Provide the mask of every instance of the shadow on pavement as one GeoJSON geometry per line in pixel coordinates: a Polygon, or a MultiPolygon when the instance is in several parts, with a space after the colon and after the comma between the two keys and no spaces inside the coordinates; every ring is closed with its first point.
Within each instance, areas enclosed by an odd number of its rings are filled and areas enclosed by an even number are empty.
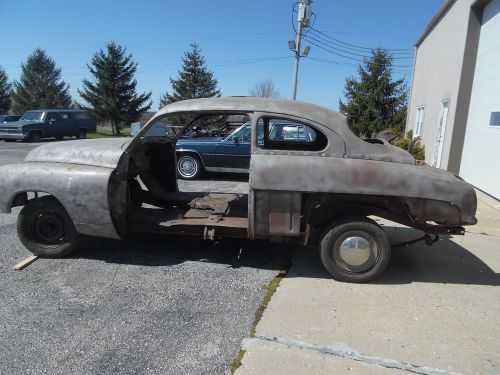
{"type": "MultiPolygon", "coordinates": [[[[296,252],[293,262],[293,267],[286,277],[331,278],[322,266],[316,244],[311,244],[305,248],[293,242],[277,244],[266,241],[253,241],[238,239],[225,239],[213,242],[187,236],[140,235],[132,239],[119,241],[88,238],[82,248],[72,255],[76,258],[87,258],[112,263],[148,266],[167,266],[192,261],[226,264],[232,268],[246,267],[276,270],[281,270],[296,252]]],[[[495,272],[479,258],[463,247],[447,238],[443,238],[432,246],[428,246],[421,242],[407,247],[393,246],[391,262],[383,274],[371,283],[377,284],[407,284],[415,282],[454,284],[500,286],[500,274],[495,272]]],[[[398,241],[392,241],[396,243],[408,239],[419,237],[422,233],[409,228],[398,228],[398,241]]]]}
{"type": "MultiPolygon", "coordinates": [[[[500,286],[500,274],[493,271],[490,267],[474,254],[445,236],[441,236],[441,240],[431,246],[421,242],[406,247],[402,246],[393,246],[391,260],[385,272],[371,283],[376,284],[409,284],[415,282],[474,285],[485,285],[500,286]]],[[[286,277],[330,278],[329,274],[324,270],[316,245],[312,244],[304,249],[299,249],[293,260],[294,266],[286,277]]],[[[424,233],[410,228],[398,228],[397,233],[391,228],[385,227],[391,238],[391,243],[396,244],[421,237],[424,233]]]]}
{"type": "Polygon", "coordinates": [[[219,241],[205,241],[199,238],[187,236],[175,236],[146,234],[123,240],[112,240],[96,238],[87,238],[84,243],[71,257],[78,258],[84,258],[98,260],[111,263],[147,266],[168,266],[190,261],[194,261],[224,264],[232,268],[247,267],[274,270],[282,270],[293,254],[294,246],[289,244],[276,244],[265,241],[253,241],[237,239],[226,239],[219,241]]]}

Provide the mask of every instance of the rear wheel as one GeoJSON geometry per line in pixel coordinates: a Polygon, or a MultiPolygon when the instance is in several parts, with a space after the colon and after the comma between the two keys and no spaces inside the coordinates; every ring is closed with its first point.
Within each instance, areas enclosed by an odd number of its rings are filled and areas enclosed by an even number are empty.
{"type": "Polygon", "coordinates": [[[370,281],[382,273],[387,266],[391,255],[391,247],[387,234],[373,221],[367,218],[351,217],[347,217],[335,221],[327,227],[322,237],[320,244],[320,251],[322,263],[329,273],[336,279],[340,281],[359,283],[370,281]]]}
{"type": "Polygon", "coordinates": [[[185,155],[180,155],[177,161],[177,173],[182,179],[193,180],[201,176],[203,171],[203,167],[200,161],[196,156],[188,154],[183,154],[185,155]]]}
{"type": "Polygon", "coordinates": [[[83,129],[82,129],[78,131],[77,136],[78,139],[86,139],[86,131],[83,129]]]}
{"type": "Polygon", "coordinates": [[[24,246],[34,254],[41,257],[52,258],[61,257],[66,255],[75,250],[79,243],[80,238],[69,216],[61,204],[53,196],[45,196],[43,197],[31,200],[25,205],[18,216],[17,225],[17,229],[19,237],[24,246]]]}

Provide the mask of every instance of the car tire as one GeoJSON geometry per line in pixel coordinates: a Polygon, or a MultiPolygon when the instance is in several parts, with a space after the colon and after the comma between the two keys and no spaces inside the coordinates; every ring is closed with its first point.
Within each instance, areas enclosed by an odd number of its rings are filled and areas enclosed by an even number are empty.
{"type": "Polygon", "coordinates": [[[322,262],[327,271],[332,275],[334,279],[345,282],[360,283],[371,281],[382,273],[388,265],[391,255],[391,247],[389,239],[387,235],[374,221],[367,218],[353,217],[346,217],[333,221],[324,231],[320,243],[320,254],[322,262]]]}
{"type": "Polygon", "coordinates": [[[78,139],[86,139],[86,131],[84,130],[79,130],[77,136],[78,139]]]}
{"type": "Polygon", "coordinates": [[[35,255],[46,258],[53,258],[62,257],[70,253],[76,249],[80,241],[80,237],[64,207],[52,196],[45,196],[31,200],[24,206],[19,215],[17,221],[17,229],[19,237],[24,246],[35,255]]]}
{"type": "Polygon", "coordinates": [[[64,137],[62,136],[58,136],[57,135],[56,140],[59,141],[63,140],[64,137]]]}
{"type": "Polygon", "coordinates": [[[29,141],[32,142],[40,142],[42,136],[40,132],[38,131],[33,131],[29,133],[29,141]]]}
{"type": "Polygon", "coordinates": [[[178,156],[177,163],[177,175],[181,178],[187,180],[193,180],[198,178],[202,175],[203,171],[203,167],[201,162],[199,158],[191,154],[182,154],[178,156]]]}

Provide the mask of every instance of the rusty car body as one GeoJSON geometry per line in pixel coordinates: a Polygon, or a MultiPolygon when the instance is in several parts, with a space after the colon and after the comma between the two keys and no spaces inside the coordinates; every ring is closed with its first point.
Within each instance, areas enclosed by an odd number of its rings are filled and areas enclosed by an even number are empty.
{"type": "Polygon", "coordinates": [[[361,140],[350,131],[342,114],[312,104],[296,101],[242,97],[187,100],[171,104],[160,110],[133,139],[104,139],[67,142],[40,146],[29,153],[23,163],[0,167],[0,210],[9,213],[14,206],[24,206],[18,218],[18,233],[25,246],[35,254],[48,257],[63,256],[76,248],[80,234],[118,239],[131,232],[153,232],[200,235],[207,239],[226,237],[283,240],[298,236],[306,245],[314,228],[324,231],[320,243],[322,263],[335,279],[359,283],[370,280],[382,272],[389,261],[391,246],[383,230],[367,216],[375,215],[421,230],[427,234],[464,234],[463,225],[475,225],[476,197],[473,187],[454,174],[438,169],[416,165],[414,158],[407,152],[380,140],[361,140]],[[187,193],[178,190],[176,168],[176,143],[182,134],[199,116],[240,114],[248,116],[252,125],[251,153],[248,194],[187,193]],[[313,131],[317,144],[278,146],[267,138],[257,141],[257,126],[270,128],[269,123],[274,118],[307,126],[308,131],[313,131]],[[187,122],[177,136],[147,136],[148,128],[175,115],[185,116],[187,122]]]}

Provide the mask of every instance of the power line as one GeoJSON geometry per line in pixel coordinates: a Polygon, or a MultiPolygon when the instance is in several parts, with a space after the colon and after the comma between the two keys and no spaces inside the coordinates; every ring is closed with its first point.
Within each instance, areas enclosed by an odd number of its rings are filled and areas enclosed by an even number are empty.
{"type": "MultiPolygon", "coordinates": [[[[354,56],[358,56],[364,58],[370,58],[371,56],[354,52],[337,47],[334,45],[327,43],[324,42],[314,37],[307,34],[307,35],[304,36],[304,38],[308,38],[313,40],[322,45],[332,49],[341,53],[342,53],[354,56]]],[[[391,55],[392,59],[413,59],[413,57],[396,57],[392,56],[392,53],[389,52],[391,55]]]]}
{"type": "MultiPolygon", "coordinates": [[[[341,57],[355,61],[360,62],[364,62],[366,61],[355,57],[344,55],[333,50],[329,48],[323,46],[312,41],[309,36],[304,36],[304,40],[305,39],[310,43],[315,46],[319,48],[335,55],[341,57]]],[[[411,67],[411,65],[393,65],[391,64],[392,67],[397,67],[404,68],[411,67]]]]}
{"type": "MultiPolygon", "coordinates": [[[[315,61],[333,64],[338,65],[354,67],[359,67],[359,65],[357,64],[332,60],[320,58],[310,57],[308,57],[309,60],[313,60],[315,61]]],[[[391,69],[392,72],[402,74],[408,74],[408,71],[401,70],[391,69]]]]}
{"type": "MultiPolygon", "coordinates": [[[[364,53],[372,52],[378,48],[373,48],[369,50],[358,50],[354,48],[344,46],[335,41],[331,41],[328,39],[316,34],[307,34],[308,37],[316,41],[333,49],[337,50],[341,52],[363,57],[370,57],[364,53]]],[[[381,48],[388,52],[392,57],[394,59],[413,59],[413,53],[409,53],[395,52],[389,49],[381,48]]]]}
{"type": "MultiPolygon", "coordinates": [[[[318,33],[331,40],[340,44],[354,48],[370,51],[374,49],[375,48],[369,47],[361,46],[345,42],[344,42],[325,33],[313,27],[310,27],[310,29],[317,33],[318,33]]],[[[403,49],[387,48],[388,51],[390,51],[394,54],[413,54],[412,49],[403,49]],[[406,52],[403,51],[408,51],[406,52]]]]}

